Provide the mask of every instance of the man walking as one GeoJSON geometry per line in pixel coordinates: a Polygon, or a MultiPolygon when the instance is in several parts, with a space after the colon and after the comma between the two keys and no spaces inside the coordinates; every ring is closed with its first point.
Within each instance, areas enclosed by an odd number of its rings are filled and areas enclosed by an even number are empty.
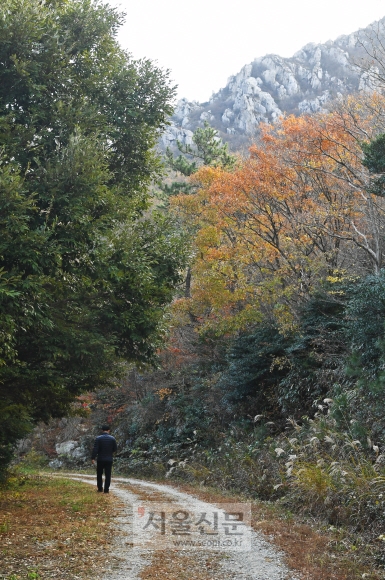
{"type": "Polygon", "coordinates": [[[103,433],[95,439],[94,445],[91,458],[93,465],[95,462],[95,458],[97,458],[97,484],[98,492],[103,492],[103,470],[105,475],[104,488],[104,493],[109,493],[109,488],[110,486],[113,455],[117,450],[117,444],[115,438],[110,435],[110,429],[109,425],[103,425],[102,428],[103,433]]]}

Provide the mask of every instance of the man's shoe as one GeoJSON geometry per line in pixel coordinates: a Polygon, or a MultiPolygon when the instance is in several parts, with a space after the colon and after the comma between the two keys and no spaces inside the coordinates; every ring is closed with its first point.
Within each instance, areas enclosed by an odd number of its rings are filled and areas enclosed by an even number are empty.
{"type": "Polygon", "coordinates": [[[96,491],[100,492],[103,492],[103,489],[99,489],[96,491]]]}
{"type": "Polygon", "coordinates": [[[104,490],[104,493],[109,493],[109,490],[104,490]]]}

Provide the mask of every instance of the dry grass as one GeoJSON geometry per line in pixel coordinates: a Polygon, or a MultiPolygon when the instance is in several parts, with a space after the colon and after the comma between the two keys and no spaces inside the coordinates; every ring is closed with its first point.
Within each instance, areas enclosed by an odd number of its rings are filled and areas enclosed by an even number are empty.
{"type": "Polygon", "coordinates": [[[107,531],[114,505],[114,497],[96,493],[95,487],[66,479],[35,476],[11,478],[7,488],[0,491],[0,576],[1,580],[31,579],[54,580],[94,579],[100,576],[100,562],[99,558],[109,542],[107,531]]]}
{"type": "MultiPolygon", "coordinates": [[[[252,525],[255,530],[260,531],[285,554],[285,561],[288,567],[299,572],[303,580],[356,580],[364,578],[368,580],[380,580],[385,578],[385,574],[379,570],[375,571],[365,563],[365,546],[357,546],[350,537],[340,531],[332,529],[322,529],[320,524],[311,524],[301,521],[299,517],[286,512],[275,504],[252,501],[252,525]]],[[[192,494],[205,501],[212,503],[221,503],[225,499],[229,501],[250,501],[250,498],[242,498],[238,495],[230,494],[226,495],[222,492],[183,484],[175,486],[180,490],[192,494]]]]}
{"type": "MultiPolygon", "coordinates": [[[[364,578],[368,580],[379,580],[385,576],[380,572],[374,571],[365,563],[365,546],[358,547],[349,536],[333,529],[322,529],[320,525],[310,524],[289,513],[275,504],[252,501],[252,524],[254,529],[261,532],[285,554],[285,561],[288,567],[299,572],[303,580],[356,580],[364,578]]],[[[197,580],[209,580],[218,578],[216,574],[219,564],[218,556],[201,561],[198,550],[192,554],[184,554],[178,551],[166,552],[155,552],[151,564],[142,571],[141,578],[145,580],[164,578],[171,580],[189,580],[193,577],[197,580]]],[[[172,483],[175,487],[210,503],[223,503],[224,499],[228,501],[250,501],[250,498],[244,498],[233,494],[185,484],[172,483]]],[[[143,500],[167,501],[167,497],[158,492],[127,484],[123,486],[143,500]]],[[[161,482],[170,485],[170,481],[161,482]]]]}

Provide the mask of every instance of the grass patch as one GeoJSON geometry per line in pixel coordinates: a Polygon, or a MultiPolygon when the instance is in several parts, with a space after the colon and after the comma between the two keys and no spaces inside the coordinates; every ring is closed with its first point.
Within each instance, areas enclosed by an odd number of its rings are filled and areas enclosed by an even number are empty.
{"type": "Polygon", "coordinates": [[[33,475],[19,476],[8,479],[8,485],[0,490],[0,580],[42,580],[95,579],[101,574],[100,563],[104,561],[106,545],[110,541],[106,534],[113,510],[115,498],[97,493],[94,486],[62,478],[33,475]]]}

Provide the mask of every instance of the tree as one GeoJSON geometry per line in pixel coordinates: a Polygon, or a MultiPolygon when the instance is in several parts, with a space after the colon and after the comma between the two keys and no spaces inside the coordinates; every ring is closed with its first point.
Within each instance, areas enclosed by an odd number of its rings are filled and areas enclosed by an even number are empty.
{"type": "Polygon", "coordinates": [[[237,335],[227,355],[227,363],[222,372],[218,384],[224,392],[224,401],[232,404],[231,416],[240,412],[244,418],[262,414],[266,418],[282,420],[289,415],[299,419],[305,414],[314,414],[314,401],[319,400],[326,396],[334,382],[342,383],[344,379],[344,366],[346,361],[347,341],[344,332],[344,307],[346,299],[342,285],[330,284],[319,293],[313,296],[300,313],[298,326],[295,333],[283,335],[277,326],[266,320],[237,335]]]}
{"type": "MultiPolygon", "coordinates": [[[[163,182],[160,186],[161,190],[166,196],[166,201],[167,205],[170,198],[174,196],[182,193],[186,195],[196,194],[198,186],[193,177],[200,167],[206,166],[226,168],[229,172],[236,167],[237,157],[229,153],[227,144],[224,144],[218,136],[218,132],[205,121],[203,127],[198,127],[192,137],[193,145],[184,145],[178,141],[177,144],[180,154],[176,158],[170,148],[167,148],[165,156],[166,165],[179,176],[176,180],[171,180],[171,183],[163,182]]],[[[194,240],[196,229],[191,223],[182,219],[180,214],[178,217],[179,226],[186,234],[186,238],[194,240]]],[[[185,277],[185,297],[190,298],[191,282],[191,269],[188,265],[185,277]]]]}
{"type": "Polygon", "coordinates": [[[371,182],[369,188],[372,193],[380,197],[385,197],[385,134],[381,134],[368,143],[363,143],[362,147],[364,154],[363,164],[369,171],[371,175],[371,182]]]}
{"type": "Polygon", "coordinates": [[[250,158],[232,172],[216,167],[203,167],[192,176],[199,188],[194,196],[178,196],[172,202],[176,210],[185,220],[196,228],[196,258],[192,268],[193,279],[192,298],[185,306],[195,315],[204,319],[203,327],[224,334],[257,322],[269,312],[283,331],[290,331],[298,322],[300,309],[327,277],[339,277],[347,270],[361,276],[371,270],[378,274],[383,258],[381,235],[383,224],[382,199],[370,193],[368,169],[362,163],[362,141],[371,137],[376,128],[373,120],[375,107],[384,109],[384,99],[374,95],[366,104],[350,100],[342,110],[310,117],[283,119],[274,126],[262,127],[261,141],[250,148],[250,158]]]}
{"type": "Polygon", "coordinates": [[[385,328],[384,324],[385,306],[385,273],[383,269],[378,276],[371,275],[363,278],[348,288],[348,301],[346,309],[345,331],[346,341],[349,345],[350,355],[347,361],[347,373],[355,382],[355,389],[350,394],[350,414],[369,430],[373,432],[374,436],[383,438],[385,434],[385,426],[383,408],[385,389],[385,328]]]}
{"type": "Polygon", "coordinates": [[[161,171],[161,163],[153,148],[171,110],[171,100],[174,94],[166,74],[147,60],[134,61],[118,47],[115,37],[123,16],[96,0],[5,0],[0,7],[0,307],[0,415],[3,426],[0,454],[7,455],[11,443],[22,435],[20,425],[65,414],[76,395],[85,390],[108,384],[122,371],[124,361],[146,363],[154,357],[161,336],[165,307],[171,299],[184,261],[181,235],[177,233],[170,219],[155,212],[149,205],[148,186],[161,171]],[[10,417],[17,411],[20,416],[19,428],[15,429],[10,417]]]}
{"type": "MultiPolygon", "coordinates": [[[[170,148],[166,149],[165,157],[167,166],[172,170],[186,178],[191,176],[198,171],[199,167],[204,166],[221,167],[230,170],[234,169],[237,162],[237,158],[229,152],[227,143],[223,143],[218,136],[218,132],[205,121],[203,127],[198,127],[192,137],[193,145],[185,144],[177,141],[177,146],[180,153],[176,158],[170,148]]],[[[168,196],[183,193],[188,194],[196,191],[196,185],[188,180],[182,181],[178,180],[171,183],[172,184],[163,183],[161,188],[168,196]]]]}
{"type": "Polygon", "coordinates": [[[223,142],[218,136],[218,131],[212,127],[205,120],[203,128],[198,127],[192,136],[193,145],[187,144],[185,145],[178,141],[177,145],[181,154],[175,159],[171,150],[167,147],[166,154],[166,158],[170,167],[186,176],[189,176],[196,172],[199,166],[204,165],[206,166],[221,167],[229,169],[234,168],[236,163],[236,157],[230,154],[228,150],[228,144],[223,142]]]}

